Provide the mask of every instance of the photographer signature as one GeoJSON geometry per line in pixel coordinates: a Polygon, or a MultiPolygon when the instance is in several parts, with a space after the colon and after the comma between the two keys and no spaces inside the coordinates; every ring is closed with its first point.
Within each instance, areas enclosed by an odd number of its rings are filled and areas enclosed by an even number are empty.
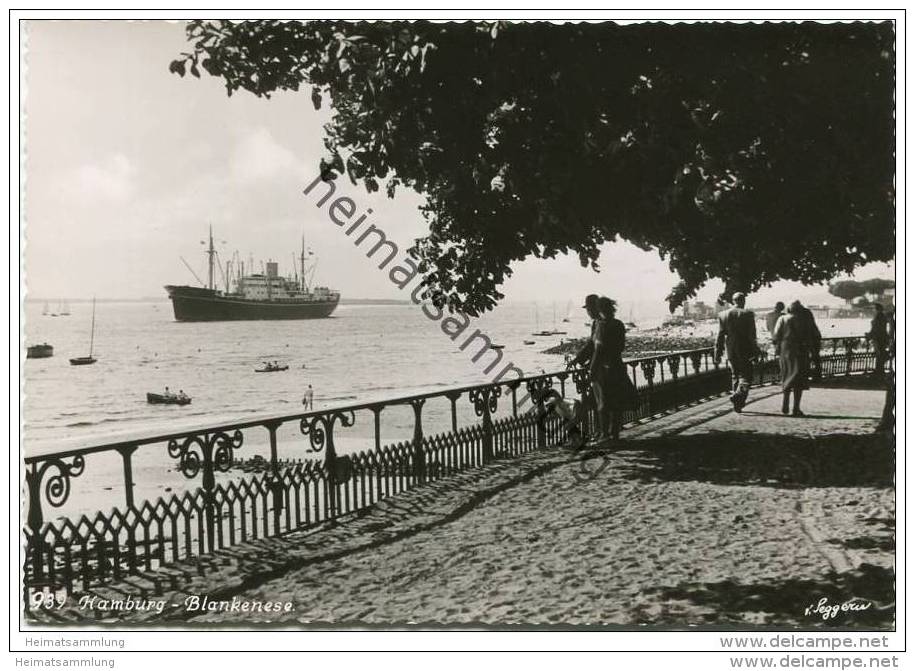
{"type": "Polygon", "coordinates": [[[873,604],[869,601],[855,599],[851,599],[840,604],[830,604],[827,597],[822,597],[816,604],[812,604],[807,607],[804,612],[805,616],[817,616],[822,617],[823,621],[835,618],[841,612],[852,612],[868,610],[873,604]]]}

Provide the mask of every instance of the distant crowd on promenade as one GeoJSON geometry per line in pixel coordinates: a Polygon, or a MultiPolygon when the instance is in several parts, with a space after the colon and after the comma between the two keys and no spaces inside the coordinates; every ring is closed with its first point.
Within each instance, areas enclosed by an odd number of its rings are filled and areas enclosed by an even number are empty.
{"type": "MultiPolygon", "coordinates": [[[[620,439],[623,412],[637,407],[637,391],[626,371],[622,356],[625,346],[625,326],[616,316],[616,302],[607,297],[589,294],[583,306],[591,320],[591,335],[587,343],[569,362],[569,366],[587,366],[590,378],[593,402],[598,421],[596,433],[591,436],[591,445],[620,439]]],[[[803,417],[801,402],[810,379],[818,379],[821,373],[820,360],[821,334],[812,312],[796,300],[786,307],[780,300],[766,316],[766,327],[779,362],[780,380],[783,395],[782,414],[803,417]]],[[[746,308],[746,294],[739,292],[732,295],[732,306],[718,315],[719,330],[714,349],[714,360],[718,365],[726,353],[732,381],[730,399],[735,412],[741,412],[747,402],[755,365],[762,353],[757,337],[755,313],[746,308]]],[[[881,304],[875,304],[875,313],[866,336],[873,346],[876,356],[875,375],[883,376],[888,359],[895,354],[895,321],[892,314],[888,315],[881,304]]],[[[580,421],[584,408],[571,408],[556,398],[550,407],[571,422],[580,421]]]]}

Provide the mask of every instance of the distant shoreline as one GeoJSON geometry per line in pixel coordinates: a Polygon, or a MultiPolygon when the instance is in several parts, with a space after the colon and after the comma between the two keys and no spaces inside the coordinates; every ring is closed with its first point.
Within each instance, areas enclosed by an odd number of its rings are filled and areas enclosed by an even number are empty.
{"type": "MultiPolygon", "coordinates": [[[[339,305],[407,305],[412,304],[410,300],[395,299],[343,298],[339,301],[339,305]]],[[[97,298],[96,303],[165,303],[170,300],[166,297],[119,298],[97,298]]],[[[37,298],[27,297],[24,302],[28,304],[36,304],[47,303],[51,304],[64,303],[91,303],[93,298],[37,298]]]]}

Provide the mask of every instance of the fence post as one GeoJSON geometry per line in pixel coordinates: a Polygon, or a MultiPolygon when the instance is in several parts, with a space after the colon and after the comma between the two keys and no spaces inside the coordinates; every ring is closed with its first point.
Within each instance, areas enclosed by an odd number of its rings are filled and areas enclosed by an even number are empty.
{"type": "Polygon", "coordinates": [[[640,367],[647,383],[648,403],[648,412],[650,416],[655,414],[656,401],[654,397],[654,378],[656,367],[656,359],[648,359],[640,362],[640,367]]]}
{"type": "Polygon", "coordinates": [[[215,530],[215,503],[214,499],[215,479],[212,455],[215,436],[209,436],[203,442],[201,450],[203,455],[202,476],[202,486],[204,497],[207,544],[208,552],[213,553],[216,547],[215,530]]]}
{"type": "Polygon", "coordinates": [[[512,416],[517,419],[518,416],[518,406],[517,391],[521,383],[521,380],[513,380],[507,384],[507,386],[511,392],[512,400],[512,416]]]}
{"type": "Polygon", "coordinates": [[[125,501],[127,509],[134,509],[134,493],[133,488],[134,486],[132,472],[132,455],[137,448],[137,445],[128,445],[117,449],[122,457],[125,489],[125,501]]]}
{"type": "Polygon", "coordinates": [[[847,338],[843,340],[843,342],[845,349],[845,375],[847,376],[851,374],[852,370],[853,354],[855,342],[855,339],[847,338]]]}
{"type": "MultiPolygon", "coordinates": [[[[44,573],[42,559],[44,552],[44,544],[41,535],[41,530],[44,522],[41,501],[41,477],[44,469],[39,470],[37,465],[33,465],[26,472],[26,480],[29,496],[29,506],[27,520],[27,526],[31,534],[31,548],[32,578],[33,582],[40,582],[43,578],[44,573]]],[[[28,598],[26,598],[26,606],[28,606],[28,598]]]]}
{"type": "Polygon", "coordinates": [[[457,408],[456,404],[462,393],[463,392],[457,392],[451,391],[444,394],[450,400],[451,416],[451,425],[453,433],[457,433],[457,408]]]}
{"type": "Polygon", "coordinates": [[[469,397],[474,406],[476,416],[482,418],[483,439],[482,444],[482,463],[486,464],[491,462],[495,457],[493,449],[493,434],[492,413],[497,409],[497,400],[501,393],[501,386],[490,386],[486,387],[470,389],[469,397]]]}
{"type": "Polygon", "coordinates": [[[337,481],[336,473],[337,469],[337,457],[333,439],[333,419],[329,422],[324,422],[327,429],[327,441],[325,449],[325,459],[324,463],[326,476],[325,488],[326,500],[326,517],[331,520],[335,519],[337,515],[338,504],[337,481]]]}
{"type": "Polygon", "coordinates": [[[671,408],[678,408],[678,384],[680,360],[681,356],[682,355],[676,354],[667,357],[667,365],[672,378],[671,383],[671,408]]]}
{"type": "MultiPolygon", "coordinates": [[[[339,507],[337,486],[338,482],[338,460],[335,448],[334,431],[335,424],[338,419],[343,427],[352,427],[355,421],[355,414],[353,410],[337,411],[305,417],[300,420],[300,432],[309,438],[313,452],[325,451],[324,467],[325,481],[325,519],[335,519],[338,513],[339,507]]],[[[348,473],[344,473],[343,478],[348,477],[348,473]]]]}
{"type": "Polygon", "coordinates": [[[370,408],[373,413],[374,427],[374,444],[376,450],[380,450],[381,446],[380,420],[380,416],[383,406],[379,405],[375,405],[370,408]]]}
{"type": "MultiPolygon", "coordinates": [[[[530,380],[526,383],[526,388],[530,397],[536,403],[538,417],[543,417],[545,404],[544,399],[547,389],[552,388],[552,379],[541,377],[530,380]]],[[[545,447],[547,443],[546,420],[542,421],[538,421],[536,427],[536,447],[539,449],[545,447]]]]}
{"type": "Polygon", "coordinates": [[[425,402],[425,398],[419,398],[409,401],[414,411],[413,459],[413,472],[416,483],[424,483],[426,479],[426,469],[425,456],[423,448],[422,410],[425,402]]]}
{"type": "Polygon", "coordinates": [[[583,433],[582,438],[593,435],[592,410],[594,406],[593,395],[590,381],[590,377],[586,369],[579,368],[572,371],[572,380],[579,395],[581,400],[582,406],[585,409],[581,429],[583,433]]]}
{"type": "Polygon", "coordinates": [[[276,432],[280,425],[280,422],[270,422],[264,423],[269,433],[271,472],[269,485],[272,495],[274,527],[274,533],[278,534],[280,530],[281,516],[284,507],[282,481],[279,469],[276,432]]]}

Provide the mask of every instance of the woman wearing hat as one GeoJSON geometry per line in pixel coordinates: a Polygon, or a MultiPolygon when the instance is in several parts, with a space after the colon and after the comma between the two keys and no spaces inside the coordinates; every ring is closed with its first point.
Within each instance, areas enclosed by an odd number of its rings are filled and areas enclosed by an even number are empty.
{"type": "Polygon", "coordinates": [[[635,408],[637,401],[637,392],[634,385],[628,376],[621,356],[625,346],[625,327],[621,321],[615,318],[616,302],[605,296],[601,296],[597,302],[598,311],[600,315],[600,325],[594,341],[602,360],[602,373],[603,407],[598,410],[604,415],[600,418],[601,430],[604,438],[618,439],[622,427],[623,411],[635,408]]]}

